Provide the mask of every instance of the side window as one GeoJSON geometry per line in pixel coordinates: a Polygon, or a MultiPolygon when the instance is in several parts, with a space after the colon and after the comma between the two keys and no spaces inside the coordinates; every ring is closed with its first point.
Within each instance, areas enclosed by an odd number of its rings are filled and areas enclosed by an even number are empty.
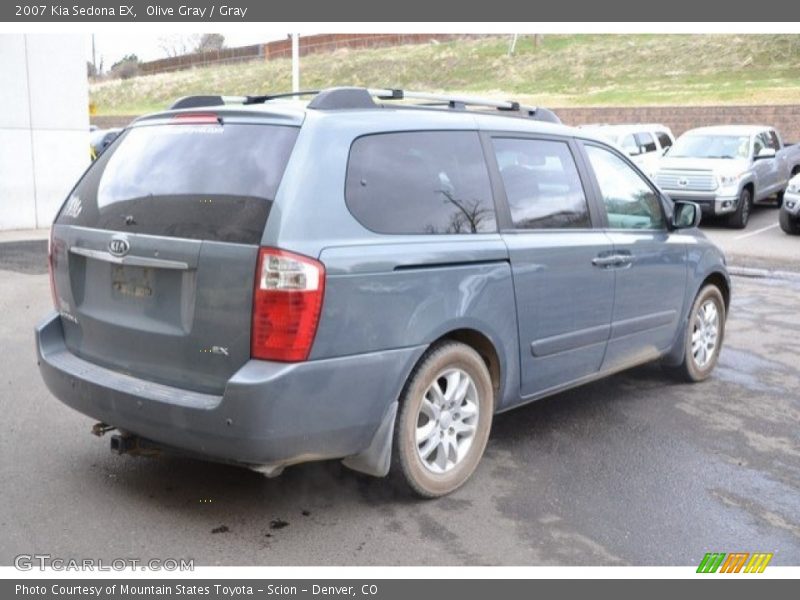
{"type": "Polygon", "coordinates": [[[644,132],[636,134],[637,141],[641,149],[641,152],[644,153],[655,152],[657,148],[655,141],[652,135],[648,132],[644,132]]]}
{"type": "Polygon", "coordinates": [[[662,149],[670,148],[673,142],[669,135],[665,132],[657,132],[658,141],[662,149]]]}
{"type": "Polygon", "coordinates": [[[599,185],[608,217],[610,228],[621,229],[662,229],[665,225],[663,212],[658,195],[643,178],[628,165],[622,158],[604,148],[588,145],[585,148],[599,185]]]}
{"type": "Polygon", "coordinates": [[[780,148],[781,144],[775,130],[769,130],[768,134],[769,136],[769,146],[777,152],[780,148]]]}
{"type": "Polygon", "coordinates": [[[624,137],[620,142],[620,146],[628,155],[632,156],[639,155],[641,152],[638,144],[633,134],[629,134],[624,137]]]}
{"type": "Polygon", "coordinates": [[[460,131],[428,131],[391,133],[368,135],[357,139],[352,143],[347,171],[345,195],[347,206],[356,219],[372,231],[390,234],[464,234],[496,231],[496,219],[488,172],[477,132],[460,131]]]}
{"type": "Polygon", "coordinates": [[[586,198],[573,156],[567,143],[558,141],[508,138],[494,138],[493,143],[514,226],[521,229],[574,228],[590,228],[591,224],[586,198]]]}
{"type": "Polygon", "coordinates": [[[763,149],[767,147],[767,142],[763,133],[756,135],[754,143],[753,156],[758,156],[763,149]]]}

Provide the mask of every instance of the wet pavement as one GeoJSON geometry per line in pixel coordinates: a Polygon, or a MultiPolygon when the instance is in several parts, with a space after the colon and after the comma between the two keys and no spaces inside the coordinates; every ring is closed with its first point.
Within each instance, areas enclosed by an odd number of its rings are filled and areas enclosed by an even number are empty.
{"type": "Polygon", "coordinates": [[[452,496],[436,501],[418,501],[390,482],[358,475],[333,462],[295,466],[273,481],[248,470],[179,458],[145,459],[111,455],[107,441],[88,434],[93,421],[61,405],[46,391],[36,368],[32,328],[50,306],[49,283],[38,258],[10,258],[0,247],[0,336],[4,353],[0,365],[0,407],[5,423],[0,441],[0,564],[10,564],[17,553],[46,553],[63,557],[194,558],[198,565],[344,564],[697,565],[707,551],[775,552],[773,564],[800,565],[800,282],[735,277],[732,309],[721,363],[710,381],[695,386],[668,380],[657,365],[648,365],[497,416],[485,458],[471,482],[452,496]]]}

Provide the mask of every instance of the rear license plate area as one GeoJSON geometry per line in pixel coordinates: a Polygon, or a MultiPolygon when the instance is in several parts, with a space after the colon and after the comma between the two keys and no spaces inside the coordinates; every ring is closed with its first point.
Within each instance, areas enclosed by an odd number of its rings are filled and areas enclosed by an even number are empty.
{"type": "Polygon", "coordinates": [[[116,296],[128,298],[145,299],[151,298],[154,293],[154,273],[152,268],[126,266],[120,265],[112,265],[111,273],[112,283],[112,293],[116,296]]]}

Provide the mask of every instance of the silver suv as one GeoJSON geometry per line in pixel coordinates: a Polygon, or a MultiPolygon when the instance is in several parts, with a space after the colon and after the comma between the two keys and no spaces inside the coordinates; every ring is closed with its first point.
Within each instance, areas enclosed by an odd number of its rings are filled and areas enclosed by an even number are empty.
{"type": "Polygon", "coordinates": [[[54,396],[98,421],[94,433],[112,432],[111,447],[119,453],[174,452],[240,464],[274,476],[289,464],[341,458],[348,467],[380,477],[392,471],[423,496],[441,496],[461,486],[475,469],[487,444],[494,414],[648,361],[658,360],[689,382],[707,379],[718,360],[730,298],[730,283],[722,254],[697,230],[700,214],[695,203],[670,203],[624,154],[605,142],[559,124],[552,112],[515,103],[361,88],[337,88],[315,94],[307,105],[272,97],[185,98],[171,110],[137,119],[98,157],[66,199],[52,228],[50,271],[55,310],[36,329],[41,374],[54,396]],[[426,104],[399,104],[401,98],[426,104]]]}

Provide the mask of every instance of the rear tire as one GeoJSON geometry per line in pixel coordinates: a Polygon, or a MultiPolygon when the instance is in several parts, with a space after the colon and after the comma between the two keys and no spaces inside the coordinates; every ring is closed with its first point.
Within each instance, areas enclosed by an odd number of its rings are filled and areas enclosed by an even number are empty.
{"type": "Polygon", "coordinates": [[[800,219],[792,218],[787,211],[781,210],[779,214],[779,223],[782,230],[786,233],[792,235],[800,235],[800,219]]]}
{"type": "Polygon", "coordinates": [[[724,338],[726,315],[724,298],[719,288],[711,283],[701,289],[692,305],[686,325],[684,358],[680,365],[666,368],[670,373],[682,381],[694,383],[707,379],[717,364],[724,338]]]}
{"type": "Polygon", "coordinates": [[[728,225],[733,228],[739,229],[743,229],[747,226],[752,208],[752,194],[749,188],[744,188],[740,194],[739,201],[735,212],[731,214],[728,220],[728,225]]]}
{"type": "Polygon", "coordinates": [[[400,399],[400,406],[395,425],[392,453],[392,474],[403,478],[406,484],[418,495],[425,498],[435,498],[451,493],[463,485],[475,470],[484,452],[491,428],[494,409],[494,393],[491,378],[485,362],[473,348],[461,343],[448,341],[431,348],[423,357],[410,375],[400,399]]]}

